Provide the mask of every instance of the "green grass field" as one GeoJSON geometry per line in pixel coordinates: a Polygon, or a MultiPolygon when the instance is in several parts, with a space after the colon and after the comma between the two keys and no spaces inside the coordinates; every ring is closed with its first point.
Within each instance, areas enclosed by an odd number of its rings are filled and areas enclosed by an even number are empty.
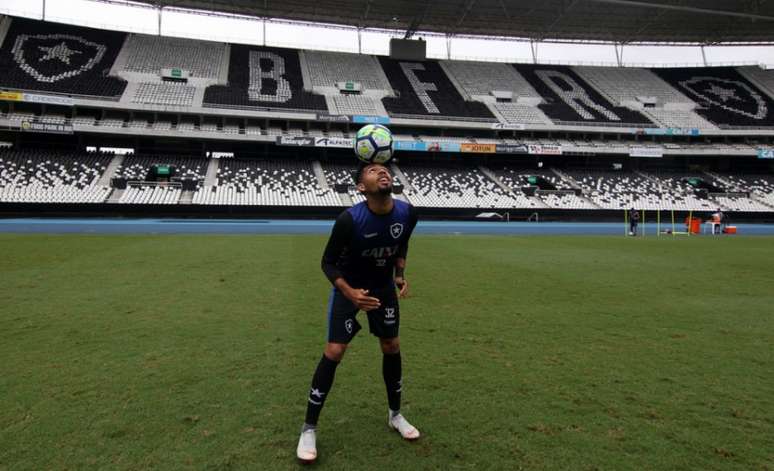
{"type": "MultiPolygon", "coordinates": [[[[421,441],[406,444],[386,427],[386,403],[377,341],[364,330],[354,341],[341,366],[318,428],[319,469],[536,469],[555,470],[774,469],[774,237],[635,239],[619,237],[540,237],[416,236],[410,251],[407,274],[414,293],[402,303],[401,335],[404,364],[404,414],[424,432],[421,441]]],[[[325,239],[319,236],[0,236],[0,470],[296,469],[295,446],[305,410],[307,389],[325,340],[328,285],[318,266],[325,239]]]]}

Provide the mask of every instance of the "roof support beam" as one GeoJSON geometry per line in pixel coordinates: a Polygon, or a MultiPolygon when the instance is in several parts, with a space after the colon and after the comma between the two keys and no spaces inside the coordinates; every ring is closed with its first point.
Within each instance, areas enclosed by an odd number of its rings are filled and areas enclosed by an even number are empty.
{"type": "Polygon", "coordinates": [[[360,27],[364,27],[364,25],[367,20],[371,5],[373,0],[367,0],[364,12],[361,19],[360,26],[360,27]]]}
{"type": "Polygon", "coordinates": [[[538,44],[540,44],[533,39],[530,39],[529,44],[530,42],[530,47],[532,55],[533,63],[536,64],[538,63],[538,44]]]}
{"type": "Polygon", "coordinates": [[[469,0],[462,15],[460,17],[458,21],[456,26],[458,27],[463,24],[465,18],[471,10],[475,4],[476,0],[469,0]]]}
{"type": "Polygon", "coordinates": [[[503,0],[499,0],[499,5],[500,3],[501,8],[506,19],[509,21],[511,20],[511,16],[503,0]]]}
{"type": "Polygon", "coordinates": [[[433,0],[428,0],[425,8],[421,16],[415,17],[410,24],[404,36],[404,39],[409,39],[415,34],[419,27],[424,21],[425,18],[429,12],[431,7],[433,3],[433,0]]]}
{"type": "MultiPolygon", "coordinates": [[[[628,42],[633,40],[643,34],[647,28],[661,20],[662,17],[667,14],[669,10],[664,9],[655,14],[654,16],[650,16],[631,36],[628,42]]],[[[681,0],[678,4],[682,3],[681,0]]]]}
{"type": "Polygon", "coordinates": [[[551,31],[557,23],[561,21],[564,17],[578,2],[578,0],[570,0],[565,6],[565,2],[563,1],[560,9],[557,16],[553,20],[546,28],[547,31],[551,31]]]}

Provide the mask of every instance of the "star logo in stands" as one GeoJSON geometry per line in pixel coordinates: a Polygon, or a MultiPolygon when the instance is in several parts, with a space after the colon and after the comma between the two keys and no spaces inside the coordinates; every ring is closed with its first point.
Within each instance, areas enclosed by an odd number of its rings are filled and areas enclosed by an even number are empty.
{"type": "Polygon", "coordinates": [[[729,88],[724,88],[719,86],[713,83],[708,90],[708,92],[713,94],[719,97],[723,102],[727,102],[730,99],[741,100],[736,94],[734,90],[729,88]]]}
{"type": "Polygon", "coordinates": [[[731,112],[757,120],[764,120],[768,115],[768,107],[766,101],[753,89],[742,81],[708,76],[697,76],[686,80],[679,81],[679,85],[692,96],[698,99],[699,103],[710,107],[715,106],[731,112]]]}
{"type": "Polygon", "coordinates": [[[13,59],[20,68],[39,82],[52,83],[79,75],[90,70],[101,61],[107,49],[105,45],[92,42],[77,36],[65,34],[53,34],[31,35],[19,34],[16,38],[12,51],[13,59]]]}
{"type": "Polygon", "coordinates": [[[41,62],[53,59],[58,59],[66,64],[70,65],[70,56],[76,54],[82,54],[82,51],[69,49],[64,41],[59,44],[52,47],[38,46],[38,49],[46,53],[46,55],[39,59],[41,62]]]}

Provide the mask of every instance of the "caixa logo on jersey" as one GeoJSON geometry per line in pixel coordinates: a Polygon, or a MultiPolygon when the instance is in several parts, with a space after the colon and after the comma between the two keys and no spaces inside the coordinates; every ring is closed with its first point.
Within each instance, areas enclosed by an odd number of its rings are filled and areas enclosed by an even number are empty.
{"type": "Polygon", "coordinates": [[[719,107],[725,110],[757,120],[764,120],[768,114],[768,108],[766,102],[759,94],[746,84],[741,81],[707,76],[699,76],[678,82],[689,94],[708,104],[719,107]]]}
{"type": "Polygon", "coordinates": [[[388,258],[397,253],[398,249],[397,245],[393,246],[371,248],[363,250],[361,254],[362,257],[370,257],[380,259],[384,258],[388,258]]]}
{"type": "Polygon", "coordinates": [[[50,34],[48,35],[18,35],[12,50],[14,60],[22,70],[40,82],[52,83],[81,74],[93,68],[103,57],[106,51],[106,46],[89,41],[77,36],[61,34],[50,34]]]}

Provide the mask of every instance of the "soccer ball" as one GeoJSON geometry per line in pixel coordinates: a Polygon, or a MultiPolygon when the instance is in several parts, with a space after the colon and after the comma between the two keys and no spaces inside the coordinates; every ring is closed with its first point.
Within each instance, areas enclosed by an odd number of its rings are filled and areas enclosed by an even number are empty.
{"type": "Polygon", "coordinates": [[[360,129],[357,133],[354,145],[354,149],[355,153],[360,160],[366,163],[375,163],[384,164],[391,160],[393,152],[393,139],[391,131],[384,126],[376,124],[368,124],[360,129]]]}

